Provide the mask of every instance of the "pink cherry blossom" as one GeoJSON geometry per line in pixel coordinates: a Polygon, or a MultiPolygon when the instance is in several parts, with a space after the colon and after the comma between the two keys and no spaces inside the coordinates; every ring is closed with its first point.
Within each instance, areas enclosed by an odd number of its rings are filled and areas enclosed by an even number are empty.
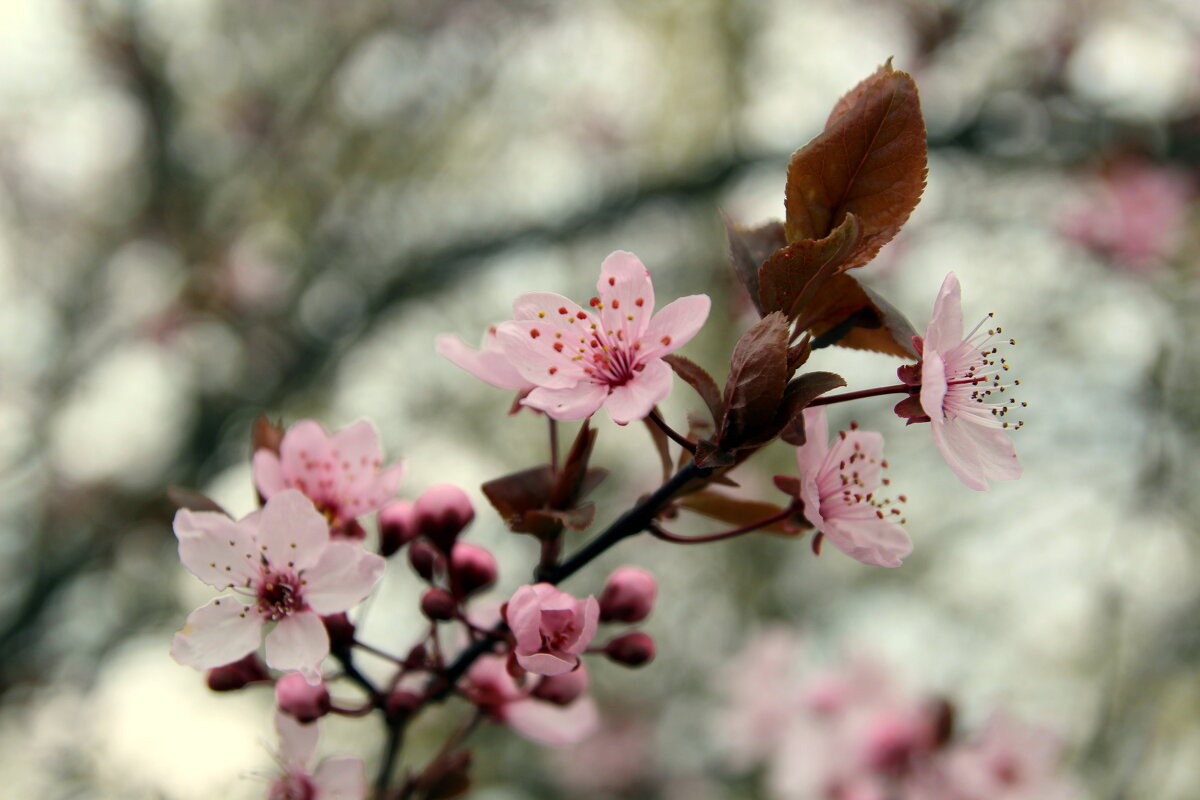
{"type": "Polygon", "coordinates": [[[498,327],[499,344],[513,366],[536,387],[521,402],[559,420],[585,419],[604,406],[615,423],[624,424],[644,417],[671,391],[672,370],[662,357],[690,341],[706,320],[711,304],[707,295],[692,295],[675,300],[652,317],[655,301],[650,275],[634,254],[618,250],[604,260],[597,286],[598,297],[592,298],[590,311],[555,293],[543,292],[524,294],[514,302],[514,319],[498,327]]]}
{"type": "Polygon", "coordinates": [[[267,499],[286,489],[297,489],[305,494],[326,518],[335,537],[361,538],[363,534],[355,519],[383,507],[392,499],[402,475],[402,466],[395,465],[382,470],[382,452],[377,432],[369,422],[364,420],[330,435],[314,420],[302,420],[289,428],[283,437],[278,455],[267,449],[259,449],[253,456],[254,478],[260,494],[267,499]]]}
{"type": "Polygon", "coordinates": [[[367,786],[364,766],[359,759],[350,757],[327,758],[321,761],[315,771],[310,772],[309,766],[314,755],[319,735],[317,723],[302,724],[285,714],[277,712],[275,721],[280,743],[279,758],[284,773],[273,780],[268,789],[267,800],[366,800],[367,786]]]}
{"type": "Polygon", "coordinates": [[[182,564],[202,581],[220,590],[231,590],[193,612],[172,642],[171,654],[179,663],[204,670],[234,662],[257,648],[269,623],[275,627],[266,635],[266,663],[276,669],[301,672],[312,684],[320,680],[319,665],[329,651],[329,638],[320,616],[346,611],[364,599],[382,575],[385,560],[348,541],[331,541],[327,521],[301,492],[289,488],[271,497],[262,509],[237,522],[220,513],[180,510],[173,521],[182,564]]]}
{"type": "Polygon", "coordinates": [[[436,339],[436,351],[452,363],[483,381],[498,388],[508,389],[524,393],[534,388],[534,384],[528,380],[513,366],[508,357],[501,348],[497,335],[497,325],[491,325],[485,333],[479,350],[473,350],[458,337],[453,335],[442,335],[436,339]]]}
{"type": "Polygon", "coordinates": [[[1005,418],[1010,409],[1018,406],[1014,397],[998,403],[1006,391],[1020,382],[1003,383],[1001,376],[1010,369],[1006,360],[996,355],[1000,347],[1016,342],[1003,336],[1001,327],[984,328],[991,314],[964,337],[959,282],[952,272],[946,277],[935,302],[932,318],[921,346],[922,351],[920,405],[930,419],[934,441],[950,467],[965,485],[976,490],[989,489],[988,480],[1011,480],[1020,477],[1022,470],[1011,441],[1003,430],[1020,428],[1022,422],[1010,423],[1005,418]]]}
{"type": "Polygon", "coordinates": [[[578,696],[567,704],[545,701],[531,697],[531,691],[521,688],[509,673],[503,656],[490,655],[479,658],[467,673],[466,696],[491,718],[510,727],[522,736],[539,743],[552,746],[563,746],[577,743],[591,734],[599,724],[599,716],[594,703],[589,696],[578,696]]]}
{"type": "Polygon", "coordinates": [[[515,654],[518,663],[528,671],[543,675],[556,675],[575,669],[580,662],[579,656],[591,642],[597,630],[599,615],[599,605],[593,595],[582,601],[545,582],[519,588],[508,602],[506,614],[507,622],[516,639],[515,654]]]}
{"type": "Polygon", "coordinates": [[[824,407],[805,409],[805,444],[796,449],[800,478],[799,495],[804,504],[803,514],[816,529],[844,553],[863,563],[886,567],[898,567],[912,549],[911,541],[902,528],[889,519],[893,514],[883,509],[887,504],[874,494],[882,483],[882,437],[879,433],[854,430],[842,433],[829,445],[824,407]]]}

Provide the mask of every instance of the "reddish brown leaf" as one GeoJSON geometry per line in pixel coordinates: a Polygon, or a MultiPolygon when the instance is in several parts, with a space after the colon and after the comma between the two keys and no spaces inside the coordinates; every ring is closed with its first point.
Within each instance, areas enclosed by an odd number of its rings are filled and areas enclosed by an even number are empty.
{"type": "Polygon", "coordinates": [[[582,494],[582,486],[588,474],[588,463],[598,432],[590,427],[590,421],[585,419],[563,463],[547,501],[547,507],[560,510],[571,507],[582,494]]]}
{"type": "Polygon", "coordinates": [[[783,313],[770,313],[747,331],[739,340],[734,349],[724,395],[725,413],[721,423],[718,441],[723,449],[732,450],[756,434],[761,427],[773,420],[786,387],[789,325],[783,313]]]}
{"type": "MultiPolygon", "coordinates": [[[[709,489],[704,489],[685,496],[679,501],[682,506],[703,516],[720,521],[734,527],[741,527],[778,514],[783,511],[783,507],[764,502],[739,498],[709,489]]],[[[786,534],[785,523],[781,521],[761,529],[762,531],[778,534],[786,534]]]]}
{"type": "Polygon", "coordinates": [[[546,504],[552,489],[554,476],[549,466],[539,466],[503,476],[483,484],[481,490],[510,528],[514,522],[518,524],[522,521],[526,512],[543,508],[546,504]]]}
{"type": "Polygon", "coordinates": [[[763,263],[776,251],[787,245],[783,222],[773,221],[756,228],[742,228],[725,219],[725,223],[731,259],[735,274],[746,289],[761,316],[765,313],[760,300],[759,281],[759,270],[763,263]]]}
{"type": "Polygon", "coordinates": [[[712,468],[732,466],[736,463],[736,457],[733,453],[719,447],[708,441],[699,441],[694,456],[696,465],[703,468],[712,468]]]}
{"type": "Polygon", "coordinates": [[[795,446],[803,445],[805,441],[803,418],[803,410],[814,400],[821,395],[836,388],[846,386],[845,380],[839,375],[828,372],[810,372],[796,378],[789,383],[781,409],[780,437],[786,442],[795,446]]]}
{"type": "Polygon", "coordinates": [[[911,342],[916,332],[906,318],[889,303],[872,290],[860,284],[851,274],[837,274],[824,283],[802,311],[800,323],[815,336],[811,346],[815,349],[832,345],[879,352],[906,358],[919,358],[911,342]]]}
{"type": "Polygon", "coordinates": [[[690,360],[677,354],[669,354],[663,357],[678,376],[692,387],[706,404],[714,421],[719,421],[724,415],[724,406],[720,388],[708,372],[690,360]]]}
{"type": "Polygon", "coordinates": [[[782,311],[789,319],[797,317],[828,280],[846,265],[848,257],[856,250],[859,240],[859,227],[855,214],[847,214],[835,230],[822,239],[799,241],[775,252],[762,266],[759,273],[759,283],[761,306],[768,311],[782,311]]]}
{"type": "Polygon", "coordinates": [[[285,430],[281,424],[272,422],[266,415],[260,415],[254,420],[252,430],[252,454],[263,448],[278,455],[285,430]]]}
{"type": "Polygon", "coordinates": [[[880,247],[895,236],[921,197],[927,170],[926,137],[916,84],[908,73],[893,70],[889,61],[836,104],[823,132],[791,156],[785,198],[787,239],[791,242],[824,239],[850,212],[859,217],[863,236],[844,267],[860,266],[874,257],[880,247]]]}

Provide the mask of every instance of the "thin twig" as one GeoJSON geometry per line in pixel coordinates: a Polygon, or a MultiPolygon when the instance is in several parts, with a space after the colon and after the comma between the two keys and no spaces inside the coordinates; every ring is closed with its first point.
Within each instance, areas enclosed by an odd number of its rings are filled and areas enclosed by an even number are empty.
{"type": "Polygon", "coordinates": [[[665,530],[656,522],[651,522],[647,529],[655,538],[678,544],[700,544],[720,541],[733,538],[759,530],[786,519],[794,513],[795,509],[789,506],[778,513],[764,519],[733,529],[716,533],[693,537],[681,536],[665,530]]]}
{"type": "Polygon", "coordinates": [[[648,418],[655,424],[673,441],[692,454],[696,453],[696,443],[689,440],[677,432],[666,423],[659,413],[657,409],[653,409],[650,413],[648,418]]]}

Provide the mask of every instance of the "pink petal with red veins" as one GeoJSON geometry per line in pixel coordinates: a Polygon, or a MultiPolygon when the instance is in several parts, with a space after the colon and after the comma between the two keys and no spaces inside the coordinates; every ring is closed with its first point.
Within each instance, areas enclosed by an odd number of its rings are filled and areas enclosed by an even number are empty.
{"type": "Polygon", "coordinates": [[[883,439],[880,433],[872,431],[847,431],[843,437],[840,433],[833,441],[825,460],[832,478],[836,481],[836,485],[827,486],[821,481],[822,496],[829,496],[829,489],[840,489],[841,482],[833,467],[845,461],[850,471],[857,473],[862,485],[869,491],[879,486],[882,478],[882,457],[883,439]],[[852,468],[849,461],[857,453],[852,468]]]}
{"type": "Polygon", "coordinates": [[[313,776],[319,800],[364,800],[367,795],[367,784],[364,766],[361,760],[351,757],[338,757],[323,760],[313,776]]]}
{"type": "Polygon", "coordinates": [[[257,577],[259,561],[251,526],[236,522],[223,514],[215,512],[196,512],[182,508],[175,515],[173,527],[179,542],[179,556],[184,566],[206,584],[221,589],[234,585],[245,585],[246,579],[257,577]]]}
{"type": "Polygon", "coordinates": [[[506,356],[521,375],[534,385],[551,389],[569,388],[588,378],[585,369],[592,351],[586,342],[580,342],[581,337],[588,339],[586,325],[566,327],[552,322],[539,321],[510,321],[499,326],[497,336],[506,356]]]}
{"type": "Polygon", "coordinates": [[[532,386],[516,369],[500,349],[494,333],[490,332],[485,335],[485,346],[477,351],[466,345],[459,337],[450,335],[439,336],[436,341],[436,351],[452,363],[483,381],[498,388],[519,391],[532,386]]]}
{"type": "Polygon", "coordinates": [[[519,664],[531,673],[549,676],[562,674],[570,671],[575,668],[578,663],[577,656],[571,655],[568,659],[549,653],[540,653],[524,654],[517,652],[516,659],[519,664]]]}
{"type": "Polygon", "coordinates": [[[663,400],[671,391],[673,380],[673,372],[668,364],[659,358],[646,364],[645,368],[622,386],[614,387],[603,402],[604,408],[615,423],[622,425],[647,417],[656,404],[663,400]]]}
{"type": "Polygon", "coordinates": [[[922,382],[920,396],[921,407],[932,420],[939,421],[945,417],[944,408],[944,400],[949,388],[946,372],[946,366],[940,354],[926,347],[923,358],[921,376],[922,382]]]}
{"type": "Polygon", "coordinates": [[[704,324],[711,309],[711,299],[706,295],[701,294],[683,297],[671,302],[655,315],[641,338],[643,344],[638,356],[644,362],[671,352],[684,345],[692,339],[704,324]]]}
{"type": "Polygon", "coordinates": [[[337,431],[331,438],[340,460],[335,467],[344,473],[355,476],[372,475],[382,466],[382,451],[379,435],[374,426],[368,420],[361,420],[348,427],[337,431]]]}
{"type": "Polygon", "coordinates": [[[503,720],[515,731],[526,738],[547,746],[563,746],[578,743],[592,734],[599,725],[599,716],[595,705],[590,697],[582,697],[565,707],[531,700],[522,700],[505,705],[500,712],[503,720]]]}
{"type": "Polygon", "coordinates": [[[961,287],[954,273],[949,273],[945,279],[936,298],[930,323],[924,338],[924,345],[926,357],[930,351],[945,353],[957,346],[963,339],[963,318],[961,308],[961,287]]]}
{"type": "Polygon", "coordinates": [[[624,331],[624,341],[633,342],[642,336],[649,322],[655,303],[654,291],[648,271],[636,256],[626,251],[615,251],[604,260],[597,284],[597,293],[603,307],[599,314],[604,330],[624,331]]]}
{"type": "Polygon", "coordinates": [[[513,319],[517,321],[553,320],[560,318],[577,318],[577,313],[583,311],[586,315],[587,311],[571,300],[561,295],[550,292],[531,292],[520,295],[513,303],[513,319]],[[559,310],[565,308],[565,314],[559,310]]]}
{"type": "Polygon", "coordinates": [[[263,618],[252,609],[239,602],[235,597],[225,596],[214,600],[191,613],[184,627],[173,636],[170,654],[178,663],[200,669],[207,669],[222,666],[238,660],[257,648],[262,639],[263,618]]]}
{"type": "Polygon", "coordinates": [[[326,547],[318,562],[304,573],[303,599],[318,614],[327,615],[346,611],[359,603],[371,592],[384,571],[385,560],[380,556],[364,551],[359,545],[343,541],[333,541],[326,547]]]}
{"type": "Polygon", "coordinates": [[[872,516],[862,519],[826,519],[822,530],[830,541],[845,554],[865,564],[891,568],[899,567],[903,558],[912,553],[912,544],[907,534],[898,525],[876,517],[873,510],[866,506],[863,511],[870,510],[872,516]]]}
{"type": "Polygon", "coordinates": [[[542,411],[555,420],[565,421],[581,419],[589,417],[597,411],[610,393],[608,387],[588,381],[582,381],[572,387],[555,389],[538,387],[522,400],[522,404],[542,411]]]}
{"type": "Polygon", "coordinates": [[[275,569],[289,568],[297,571],[306,569],[318,562],[329,541],[330,536],[327,519],[317,511],[308,497],[293,488],[269,498],[260,515],[257,542],[260,550],[275,569]]]}
{"type": "Polygon", "coordinates": [[[276,711],[275,724],[280,743],[279,753],[286,765],[302,768],[310,761],[315,753],[319,736],[319,727],[314,724],[303,724],[283,712],[276,711]]]}
{"type": "Polygon", "coordinates": [[[540,600],[533,586],[521,586],[507,603],[506,618],[509,626],[515,636],[518,649],[528,652],[536,651],[541,645],[541,609],[540,600]]]}
{"type": "Polygon", "coordinates": [[[269,498],[287,487],[279,457],[276,453],[266,449],[259,449],[253,455],[253,476],[258,491],[263,498],[269,498]]]}
{"type": "Polygon", "coordinates": [[[282,618],[266,638],[266,663],[275,669],[300,672],[313,686],[321,681],[319,666],[329,652],[329,639],[324,625],[318,615],[312,612],[298,612],[282,618]]]}

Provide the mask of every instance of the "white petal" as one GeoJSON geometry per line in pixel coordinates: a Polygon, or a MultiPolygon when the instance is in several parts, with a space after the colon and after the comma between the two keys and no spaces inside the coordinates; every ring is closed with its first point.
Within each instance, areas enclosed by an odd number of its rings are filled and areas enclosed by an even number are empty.
{"type": "Polygon", "coordinates": [[[314,776],[319,800],[364,800],[367,794],[367,784],[364,766],[360,759],[351,757],[326,758],[319,766],[314,776]]]}
{"type": "Polygon", "coordinates": [[[296,489],[288,489],[269,499],[261,512],[257,541],[260,550],[276,569],[290,568],[298,571],[310,567],[319,560],[329,541],[330,536],[328,522],[316,509],[310,499],[296,489]]]}
{"type": "Polygon", "coordinates": [[[259,562],[253,534],[254,523],[236,522],[223,514],[215,512],[197,512],[182,508],[175,515],[173,527],[179,542],[179,557],[184,566],[205,583],[220,589],[233,585],[245,585],[247,579],[253,579],[258,573],[259,562]]]}
{"type": "Polygon", "coordinates": [[[345,611],[362,601],[372,590],[383,573],[385,562],[381,556],[364,551],[359,544],[336,540],[326,547],[319,561],[304,573],[303,599],[319,614],[327,615],[345,611]]]}
{"type": "Polygon", "coordinates": [[[238,660],[257,648],[262,639],[263,620],[253,607],[244,605],[232,596],[218,598],[191,613],[183,628],[174,635],[171,647],[171,655],[178,663],[200,669],[207,669],[222,666],[238,660]]]}
{"type": "Polygon", "coordinates": [[[329,653],[329,639],[324,625],[317,614],[312,612],[300,612],[284,617],[266,637],[266,663],[276,669],[301,672],[314,686],[320,679],[319,665],[329,653]]]}

